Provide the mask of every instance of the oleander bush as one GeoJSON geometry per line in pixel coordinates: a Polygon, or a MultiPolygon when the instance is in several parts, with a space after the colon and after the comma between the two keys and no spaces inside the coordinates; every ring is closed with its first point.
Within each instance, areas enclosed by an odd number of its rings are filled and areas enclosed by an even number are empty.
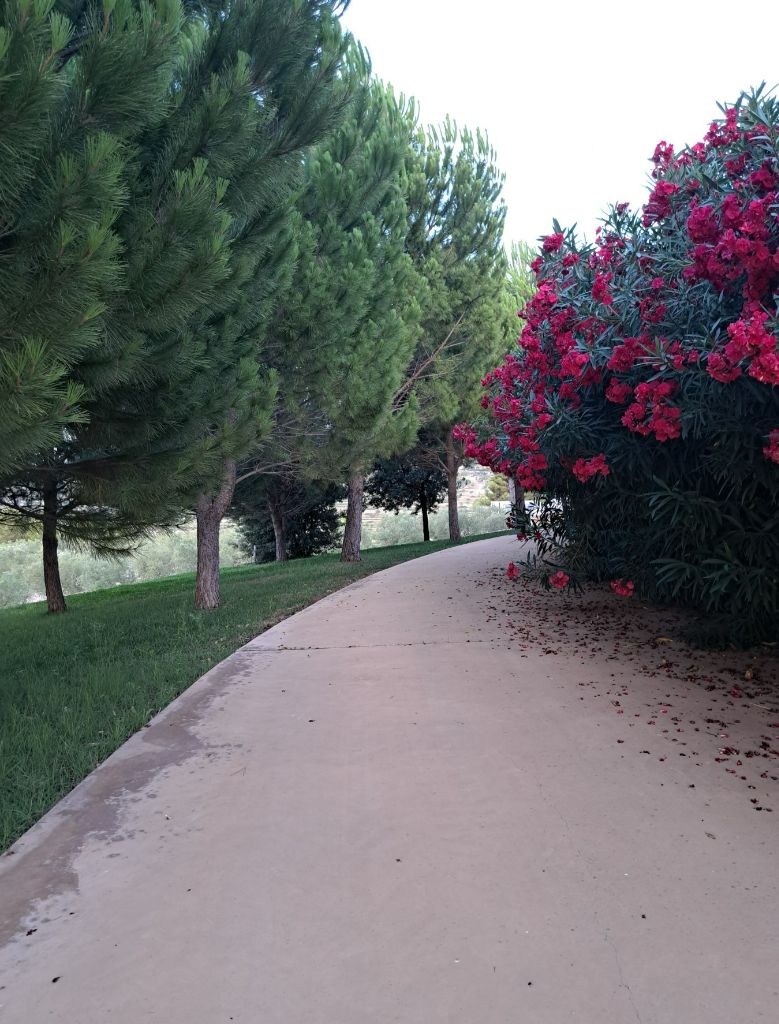
{"type": "Polygon", "coordinates": [[[500,473],[513,474],[522,487],[543,492],[532,523],[519,508],[513,514],[517,531],[537,534],[540,560],[525,569],[549,586],[576,587],[584,578],[610,582],[617,593],[675,602],[698,610],[712,640],[745,643],[779,639],[779,368],[777,303],[779,284],[779,103],[760,89],[724,108],[701,142],[678,153],[664,141],[655,148],[652,190],[642,211],[634,212],[624,202],[614,206],[591,244],[555,223],[534,264],[538,289],[522,316],[525,322],[518,349],[484,379],[484,422],[459,428],[468,454],[500,473]]]}

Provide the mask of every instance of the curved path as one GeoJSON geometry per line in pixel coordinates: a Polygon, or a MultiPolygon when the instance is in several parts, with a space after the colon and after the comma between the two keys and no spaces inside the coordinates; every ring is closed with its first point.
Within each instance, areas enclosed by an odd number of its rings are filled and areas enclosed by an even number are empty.
{"type": "Polygon", "coordinates": [[[716,764],[670,766],[619,745],[625,721],[583,701],[581,685],[632,670],[616,661],[518,648],[495,613],[493,572],[517,554],[516,541],[501,538],[452,549],[390,569],[340,591],[257,638],[206,676],[103,765],[0,860],[0,896],[5,944],[0,955],[0,1020],[5,1024],[143,1024],[392,1024],[732,1024],[776,1021],[779,938],[776,859],[778,813],[759,815],[716,764]]]}

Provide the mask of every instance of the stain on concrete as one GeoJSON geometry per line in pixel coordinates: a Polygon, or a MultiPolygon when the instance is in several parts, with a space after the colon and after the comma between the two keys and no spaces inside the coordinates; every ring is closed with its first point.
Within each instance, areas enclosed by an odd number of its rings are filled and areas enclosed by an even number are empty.
{"type": "Polygon", "coordinates": [[[53,918],[37,916],[55,911],[56,919],[67,913],[80,887],[75,863],[82,849],[91,842],[120,843],[133,835],[121,827],[129,805],[143,798],[155,798],[157,793],[143,791],[169,769],[189,761],[229,756],[232,744],[211,745],[196,732],[211,706],[245,678],[253,660],[240,650],[206,674],[107,759],[0,857],[0,949],[21,937],[32,927],[39,928],[53,918]]]}

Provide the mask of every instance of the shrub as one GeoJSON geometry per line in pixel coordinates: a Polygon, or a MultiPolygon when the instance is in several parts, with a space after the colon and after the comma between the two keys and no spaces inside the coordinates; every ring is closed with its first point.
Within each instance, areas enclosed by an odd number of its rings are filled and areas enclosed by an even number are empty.
{"type": "MultiPolygon", "coordinates": [[[[616,591],[675,601],[705,611],[711,634],[725,641],[776,640],[779,630],[779,374],[777,299],[779,283],[779,103],[759,90],[725,109],[701,142],[677,154],[663,141],[655,148],[652,191],[640,214],[621,203],[612,208],[593,244],[581,243],[573,230],[554,229],[534,264],[539,288],[525,311],[521,348],[487,376],[482,404],[490,416],[479,428],[461,427],[467,453],[498,472],[513,473],[521,486],[544,492],[536,517],[541,529],[541,554],[563,559],[574,586],[578,576],[617,582],[616,591]]],[[[517,512],[517,529],[530,528],[517,512]]]]}

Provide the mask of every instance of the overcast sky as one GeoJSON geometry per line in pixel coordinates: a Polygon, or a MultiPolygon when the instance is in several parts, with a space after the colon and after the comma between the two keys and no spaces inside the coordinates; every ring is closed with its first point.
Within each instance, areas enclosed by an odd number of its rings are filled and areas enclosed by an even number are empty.
{"type": "Polygon", "coordinates": [[[439,121],[447,112],[463,124],[486,128],[507,177],[508,239],[531,241],[550,230],[553,216],[566,225],[576,222],[590,234],[605,206],[613,201],[643,202],[649,157],[660,138],[679,145],[700,140],[717,111],[716,101],[735,99],[740,91],[765,80],[771,87],[779,83],[779,0],[754,0],[738,3],[719,0],[560,0],[530,3],[505,0],[353,0],[344,23],[369,49],[376,73],[400,90],[417,98],[424,122],[439,121]]]}

